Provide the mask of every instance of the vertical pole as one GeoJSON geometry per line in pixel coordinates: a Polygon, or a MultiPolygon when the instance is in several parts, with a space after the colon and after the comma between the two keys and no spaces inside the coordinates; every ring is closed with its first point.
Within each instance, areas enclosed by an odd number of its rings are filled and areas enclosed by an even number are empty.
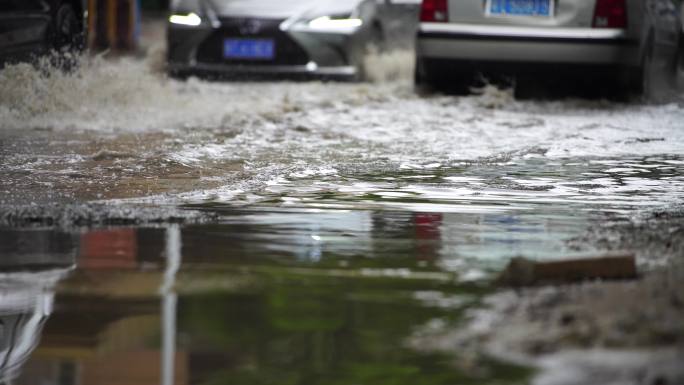
{"type": "Polygon", "coordinates": [[[117,49],[117,34],[118,24],[117,16],[118,0],[107,0],[107,35],[108,47],[111,49],[117,49]]]}
{"type": "Polygon", "coordinates": [[[133,50],[137,48],[137,45],[139,37],[141,23],[140,0],[131,0],[129,11],[129,19],[130,19],[128,35],[129,49],[133,50]]]}
{"type": "Polygon", "coordinates": [[[87,42],[88,48],[92,48],[95,46],[97,31],[97,19],[99,15],[97,10],[99,5],[97,4],[98,0],[88,0],[88,40],[87,42]]]}
{"type": "Polygon", "coordinates": [[[161,385],[174,385],[176,345],[176,333],[177,295],[174,288],[177,273],[180,267],[181,261],[181,249],[182,245],[180,228],[176,225],[173,225],[166,230],[166,268],[163,283],[160,289],[160,293],[162,297],[162,342],[161,385]]]}

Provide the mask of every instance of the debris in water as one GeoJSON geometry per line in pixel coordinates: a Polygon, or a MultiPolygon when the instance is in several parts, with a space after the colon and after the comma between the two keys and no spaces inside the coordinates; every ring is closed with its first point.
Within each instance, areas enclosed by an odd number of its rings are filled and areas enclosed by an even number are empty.
{"type": "Polygon", "coordinates": [[[591,258],[572,259],[548,262],[538,262],[520,257],[512,259],[497,281],[498,285],[516,287],[533,286],[543,284],[559,284],[583,281],[594,279],[636,279],[637,273],[635,253],[625,252],[623,253],[613,253],[591,258]]]}

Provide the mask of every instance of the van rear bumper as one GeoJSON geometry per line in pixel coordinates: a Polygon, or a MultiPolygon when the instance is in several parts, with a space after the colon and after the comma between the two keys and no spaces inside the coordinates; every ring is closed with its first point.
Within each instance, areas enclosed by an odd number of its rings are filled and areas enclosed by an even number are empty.
{"type": "Polygon", "coordinates": [[[639,45],[637,40],[629,38],[624,29],[550,28],[470,25],[466,24],[421,23],[418,33],[416,50],[419,58],[442,59],[461,61],[512,62],[558,63],[563,64],[636,66],[640,65],[639,45]]]}

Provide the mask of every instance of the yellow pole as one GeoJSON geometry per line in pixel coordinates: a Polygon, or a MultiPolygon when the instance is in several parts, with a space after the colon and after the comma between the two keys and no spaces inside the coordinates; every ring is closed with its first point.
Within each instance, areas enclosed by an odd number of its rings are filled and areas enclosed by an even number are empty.
{"type": "Polygon", "coordinates": [[[110,49],[116,49],[117,35],[117,0],[107,0],[107,36],[108,44],[110,49]]]}
{"type": "Polygon", "coordinates": [[[128,0],[128,14],[129,18],[128,29],[128,49],[134,49],[135,36],[136,26],[136,0],[128,0]]]}
{"type": "Polygon", "coordinates": [[[95,45],[97,31],[96,24],[97,16],[98,18],[97,11],[97,0],[88,0],[88,41],[87,43],[89,48],[94,48],[94,43],[95,45]]]}

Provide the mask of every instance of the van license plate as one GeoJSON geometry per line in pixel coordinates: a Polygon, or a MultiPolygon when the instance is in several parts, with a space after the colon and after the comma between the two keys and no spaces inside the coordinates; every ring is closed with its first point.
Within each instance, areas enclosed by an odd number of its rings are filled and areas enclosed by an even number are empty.
{"type": "Polygon", "coordinates": [[[521,16],[544,17],[553,17],[553,0],[487,0],[487,14],[491,16],[521,16]]]}

